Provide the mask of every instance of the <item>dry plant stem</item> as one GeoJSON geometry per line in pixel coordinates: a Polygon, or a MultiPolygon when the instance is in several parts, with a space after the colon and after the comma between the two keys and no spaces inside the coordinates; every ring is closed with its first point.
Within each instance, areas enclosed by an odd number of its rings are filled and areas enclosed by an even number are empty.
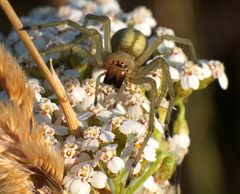
{"type": "Polygon", "coordinates": [[[2,8],[11,22],[16,31],[28,50],[30,54],[42,72],[45,78],[48,82],[54,91],[58,99],[59,103],[61,106],[67,121],[70,133],[76,135],[78,135],[79,131],[78,132],[79,123],[67,97],[62,85],[61,84],[57,77],[52,75],[34,44],[29,36],[26,31],[20,30],[23,26],[20,20],[11,6],[7,0],[0,0],[0,4],[2,8]]]}

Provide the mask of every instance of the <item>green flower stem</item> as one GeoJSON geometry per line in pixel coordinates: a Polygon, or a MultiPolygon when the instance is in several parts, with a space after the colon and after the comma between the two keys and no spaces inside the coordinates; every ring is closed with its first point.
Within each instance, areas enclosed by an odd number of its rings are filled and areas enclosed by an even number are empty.
{"type": "Polygon", "coordinates": [[[124,181],[127,173],[125,170],[124,170],[119,176],[111,180],[113,180],[114,189],[111,189],[111,192],[115,194],[120,194],[125,193],[124,190],[125,190],[125,186],[122,184],[126,182],[124,181]]]}
{"type": "Polygon", "coordinates": [[[189,132],[189,130],[187,122],[185,117],[186,113],[186,110],[184,102],[184,98],[177,98],[175,102],[175,105],[178,107],[179,111],[177,118],[174,123],[173,128],[173,134],[183,134],[181,133],[188,134],[189,132]]]}
{"type": "Polygon", "coordinates": [[[185,107],[184,102],[184,98],[179,98],[175,101],[175,105],[177,105],[179,109],[179,112],[177,120],[181,120],[185,119],[186,108],[185,107]]]}
{"type": "Polygon", "coordinates": [[[149,177],[160,168],[163,163],[164,159],[165,158],[169,156],[169,153],[165,152],[166,153],[160,153],[162,151],[158,151],[160,152],[156,154],[158,155],[158,156],[155,162],[150,165],[150,166],[142,176],[132,183],[129,187],[129,188],[126,193],[129,194],[134,194],[147,179],[149,177]]]}

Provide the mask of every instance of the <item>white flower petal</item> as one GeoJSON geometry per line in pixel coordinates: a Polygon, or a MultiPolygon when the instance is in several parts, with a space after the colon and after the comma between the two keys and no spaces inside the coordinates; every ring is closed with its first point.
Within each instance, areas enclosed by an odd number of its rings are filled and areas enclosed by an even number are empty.
{"type": "Polygon", "coordinates": [[[136,166],[133,171],[133,175],[137,174],[141,171],[142,165],[138,162],[136,166]]]}
{"type": "Polygon", "coordinates": [[[218,81],[221,88],[225,90],[228,88],[228,79],[225,73],[222,74],[222,75],[218,77],[218,81]]]}
{"type": "Polygon", "coordinates": [[[94,171],[91,182],[91,185],[96,188],[101,189],[105,187],[106,186],[107,176],[102,172],[98,171],[94,171]]]}
{"type": "Polygon", "coordinates": [[[126,114],[126,111],[123,105],[119,104],[118,103],[115,109],[113,109],[113,114],[116,116],[121,116],[126,114]]]}
{"type": "Polygon", "coordinates": [[[156,150],[153,148],[149,146],[146,146],[143,151],[143,158],[147,160],[147,161],[154,162],[156,159],[156,150]]]}
{"type": "Polygon", "coordinates": [[[119,172],[120,170],[124,168],[125,165],[123,160],[119,157],[116,156],[112,158],[107,164],[108,169],[113,173],[115,173],[115,174],[119,172]]]}
{"type": "Polygon", "coordinates": [[[128,116],[130,119],[137,120],[143,115],[142,109],[140,105],[136,105],[132,106],[129,106],[127,110],[128,114],[128,116]]]}
{"type": "Polygon", "coordinates": [[[132,152],[133,148],[134,150],[134,145],[130,144],[131,145],[126,146],[122,152],[122,153],[121,157],[125,159],[127,157],[129,157],[132,152]]]}
{"type": "Polygon", "coordinates": [[[85,139],[87,140],[83,141],[83,144],[82,144],[84,148],[88,151],[96,152],[97,151],[99,147],[99,143],[97,139],[85,139]]]}
{"type": "Polygon", "coordinates": [[[91,187],[89,183],[82,181],[78,179],[77,179],[72,182],[70,187],[69,190],[71,194],[89,194],[91,190],[91,187]]]}
{"type": "Polygon", "coordinates": [[[130,120],[125,120],[127,121],[123,121],[122,125],[119,128],[119,129],[122,133],[127,135],[128,134],[136,133],[140,134],[145,132],[146,129],[145,126],[140,123],[136,121],[130,120]]]}
{"type": "Polygon", "coordinates": [[[104,110],[100,111],[100,112],[96,114],[97,119],[101,121],[105,122],[112,118],[113,117],[113,113],[107,110],[104,110]]]}
{"type": "Polygon", "coordinates": [[[91,117],[94,113],[92,112],[86,112],[78,115],[78,118],[80,121],[84,121],[91,117]]]}
{"type": "Polygon", "coordinates": [[[92,160],[91,159],[90,155],[84,152],[82,152],[79,156],[79,162],[84,162],[92,160]]]}
{"type": "Polygon", "coordinates": [[[68,128],[66,126],[60,125],[53,125],[52,127],[54,128],[56,136],[57,135],[63,136],[68,134],[68,128]]]}
{"type": "Polygon", "coordinates": [[[169,70],[171,78],[173,81],[178,81],[180,79],[180,75],[179,71],[175,68],[171,66],[169,66],[169,70]]]}
{"type": "Polygon", "coordinates": [[[152,193],[156,193],[158,190],[158,185],[154,180],[153,176],[152,176],[148,177],[148,178],[144,183],[143,185],[145,189],[146,189],[152,193]]]}
{"type": "Polygon", "coordinates": [[[86,182],[81,181],[80,179],[76,179],[67,175],[67,176],[64,177],[63,182],[65,189],[72,194],[89,194],[91,190],[91,189],[90,185],[86,182]]]}
{"type": "Polygon", "coordinates": [[[75,143],[76,139],[76,137],[72,135],[71,135],[69,136],[68,136],[64,142],[64,144],[68,144],[69,143],[70,144],[75,143]]]}
{"type": "Polygon", "coordinates": [[[151,146],[153,148],[158,149],[159,147],[159,142],[153,138],[149,138],[148,143],[147,141],[147,145],[151,146]]]}
{"type": "Polygon", "coordinates": [[[39,124],[44,123],[48,125],[51,125],[52,120],[51,116],[47,113],[45,114],[37,113],[35,116],[36,119],[39,124]]]}
{"type": "Polygon", "coordinates": [[[189,84],[190,88],[194,89],[195,90],[199,88],[199,83],[200,85],[199,78],[198,80],[197,76],[189,76],[189,84]]]}
{"type": "Polygon", "coordinates": [[[184,149],[188,148],[190,144],[190,140],[189,135],[185,134],[174,134],[172,138],[177,146],[181,148],[185,148],[184,149]]]}
{"type": "Polygon", "coordinates": [[[107,123],[108,124],[103,125],[102,131],[111,131],[112,129],[112,125],[107,123]]]}
{"type": "Polygon", "coordinates": [[[104,131],[100,134],[99,138],[104,142],[109,143],[114,141],[115,136],[116,135],[109,131],[104,131]]]}
{"type": "Polygon", "coordinates": [[[70,94],[70,95],[74,97],[74,98],[77,102],[81,102],[84,97],[85,97],[86,93],[84,89],[79,87],[75,87],[77,88],[74,88],[70,94]]]}

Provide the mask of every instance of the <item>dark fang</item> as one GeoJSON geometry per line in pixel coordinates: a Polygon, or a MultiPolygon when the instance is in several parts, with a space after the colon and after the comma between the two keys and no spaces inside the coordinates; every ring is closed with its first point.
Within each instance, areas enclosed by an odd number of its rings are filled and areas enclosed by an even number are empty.
{"type": "Polygon", "coordinates": [[[116,68],[109,68],[107,71],[107,73],[104,79],[103,83],[110,85],[112,85],[116,88],[119,89],[121,86],[125,78],[126,74],[126,72],[120,69],[116,68]]]}

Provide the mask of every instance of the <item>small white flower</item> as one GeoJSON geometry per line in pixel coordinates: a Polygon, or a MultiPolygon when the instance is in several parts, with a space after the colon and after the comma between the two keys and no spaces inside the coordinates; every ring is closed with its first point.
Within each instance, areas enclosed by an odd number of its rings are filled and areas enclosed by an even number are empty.
{"type": "Polygon", "coordinates": [[[79,193],[84,193],[88,194],[91,190],[91,186],[96,187],[94,188],[100,189],[104,188],[106,185],[107,177],[103,172],[99,171],[94,171],[94,168],[87,162],[83,162],[79,164],[74,166],[73,166],[64,178],[63,183],[67,191],[72,193],[81,194],[79,193]]]}
{"type": "Polygon", "coordinates": [[[92,127],[88,127],[88,128],[84,130],[83,135],[84,140],[83,143],[82,142],[84,148],[88,151],[96,152],[98,150],[100,143],[99,139],[100,140],[105,143],[110,143],[114,141],[115,136],[116,135],[109,131],[102,131],[104,130],[100,127],[94,126],[92,127]]]}
{"type": "MultiPolygon", "coordinates": [[[[158,49],[160,52],[161,53],[169,53],[175,46],[175,45],[174,41],[168,40],[163,40],[158,47],[158,49]]],[[[159,36],[164,35],[168,35],[175,36],[175,34],[173,30],[165,27],[158,27],[156,30],[157,35],[159,36]]]]}
{"type": "Polygon", "coordinates": [[[195,90],[199,88],[200,82],[203,78],[202,77],[202,71],[200,67],[196,65],[189,61],[190,62],[186,62],[182,68],[182,70],[180,74],[181,76],[180,80],[181,86],[184,90],[190,89],[194,89],[195,90]]]}
{"type": "Polygon", "coordinates": [[[78,80],[74,79],[75,80],[68,80],[64,82],[64,86],[66,90],[68,96],[71,100],[71,104],[74,106],[76,104],[80,102],[82,102],[83,99],[86,95],[86,93],[84,89],[80,87],[80,84],[78,80]]]}
{"type": "Polygon", "coordinates": [[[38,103],[42,97],[41,94],[45,93],[45,89],[41,86],[40,85],[39,80],[32,78],[28,80],[28,82],[31,87],[31,89],[32,87],[35,93],[35,98],[38,103]]]}
{"type": "Polygon", "coordinates": [[[150,10],[143,6],[139,7],[138,7],[127,15],[127,23],[143,33],[146,36],[150,36],[151,34],[152,28],[156,26],[156,21],[152,16],[152,14],[150,10]]]}
{"type": "Polygon", "coordinates": [[[110,124],[114,125],[112,127],[113,129],[116,128],[120,127],[122,123],[125,119],[125,117],[121,116],[117,116],[119,117],[114,117],[110,120],[110,124]]]}
{"type": "Polygon", "coordinates": [[[87,151],[91,151],[94,152],[98,150],[99,145],[99,141],[97,140],[99,136],[101,131],[101,127],[99,127],[93,126],[95,127],[90,127],[84,130],[83,134],[83,138],[86,140],[83,141],[83,145],[87,151]]]}
{"type": "Polygon", "coordinates": [[[177,47],[175,47],[167,58],[168,63],[175,68],[179,70],[181,69],[184,64],[187,60],[187,58],[185,54],[184,53],[181,48],[177,47]]]}
{"type": "Polygon", "coordinates": [[[106,164],[107,167],[111,172],[116,174],[125,167],[125,163],[124,163],[123,159],[117,156],[116,155],[116,151],[117,145],[115,144],[112,144],[105,146],[100,150],[97,152],[95,160],[97,160],[94,162],[98,162],[99,160],[106,164]]]}
{"type": "Polygon", "coordinates": [[[209,66],[212,72],[212,76],[216,79],[218,79],[219,85],[220,85],[222,89],[226,90],[228,87],[228,79],[224,69],[225,68],[223,64],[223,63],[219,62],[221,61],[212,60],[210,61],[209,62],[209,66]]]}

